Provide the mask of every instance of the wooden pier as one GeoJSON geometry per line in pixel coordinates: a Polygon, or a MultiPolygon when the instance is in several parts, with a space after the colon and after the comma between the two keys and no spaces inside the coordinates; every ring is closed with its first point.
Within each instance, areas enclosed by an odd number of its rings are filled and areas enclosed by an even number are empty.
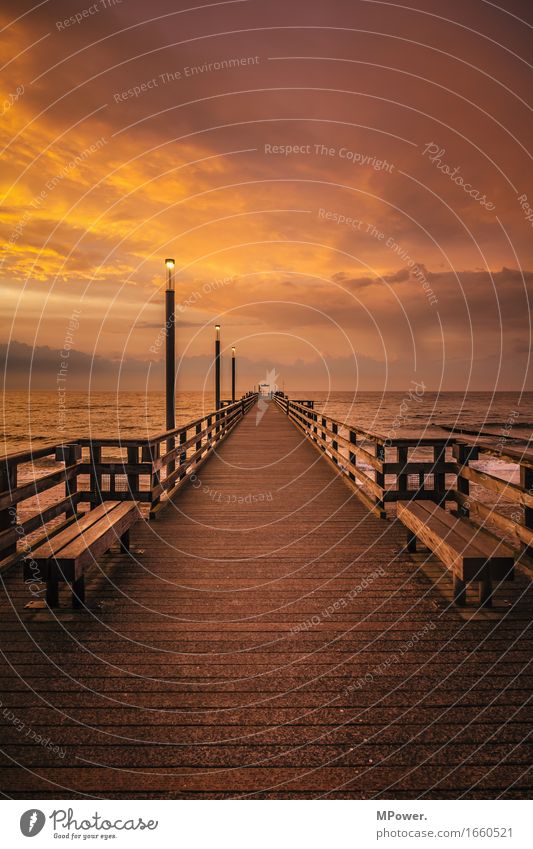
{"type": "MultiPolygon", "coordinates": [[[[492,608],[455,607],[448,571],[429,553],[407,553],[404,528],[388,510],[407,494],[443,503],[456,492],[459,507],[475,512],[477,503],[466,487],[479,474],[468,466],[476,453],[451,437],[421,445],[432,457],[420,460],[410,456],[415,440],[398,440],[391,446],[399,455],[391,460],[383,437],[344,427],[306,405],[280,397],[268,403],[251,396],[196,422],[149,440],[123,445],[126,458],[106,460],[104,450],[118,450],[113,440],[77,441],[81,451],[45,447],[64,466],[47,485],[16,481],[29,457],[4,458],[2,516],[1,684],[2,755],[0,789],[11,798],[524,798],[531,794],[532,597],[527,564],[517,567],[513,581],[495,588],[492,608]],[[87,571],[86,607],[73,611],[65,586],[61,589],[59,609],[46,607],[35,587],[22,579],[21,556],[29,556],[44,528],[57,528],[58,518],[73,522],[80,504],[131,497],[146,507],[144,517],[131,529],[131,552],[109,552],[87,571]],[[35,497],[52,485],[61,489],[54,505],[37,508],[35,497]],[[41,522],[21,510],[31,497],[41,522]]],[[[512,496],[525,510],[520,522],[503,517],[517,546],[532,540],[526,472],[512,496]]]]}

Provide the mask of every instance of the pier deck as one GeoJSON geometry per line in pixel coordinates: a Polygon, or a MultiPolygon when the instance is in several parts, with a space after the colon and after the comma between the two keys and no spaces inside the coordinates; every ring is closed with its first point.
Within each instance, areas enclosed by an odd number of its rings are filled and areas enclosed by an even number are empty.
{"type": "Polygon", "coordinates": [[[87,587],[88,611],[24,609],[29,596],[17,567],[3,574],[1,701],[2,746],[0,788],[13,798],[299,798],[523,797],[531,793],[531,751],[526,741],[532,688],[530,623],[533,604],[526,576],[519,570],[515,581],[497,594],[494,612],[462,613],[452,606],[447,575],[436,585],[421,567],[423,556],[403,553],[405,530],[395,522],[376,519],[279,409],[272,403],[262,418],[254,408],[199,471],[197,480],[179,493],[154,523],[138,522],[131,534],[135,558],[112,553],[92,570],[87,587]]]}

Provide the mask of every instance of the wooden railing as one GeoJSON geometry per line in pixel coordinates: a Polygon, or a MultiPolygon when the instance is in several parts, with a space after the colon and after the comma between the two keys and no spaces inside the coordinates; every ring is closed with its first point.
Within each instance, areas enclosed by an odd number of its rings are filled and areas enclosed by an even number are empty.
{"type": "Polygon", "coordinates": [[[457,461],[457,488],[454,494],[457,502],[460,515],[474,517],[478,523],[487,523],[511,542],[524,546],[523,553],[533,558],[533,452],[519,450],[464,437],[457,440],[452,450],[457,461]],[[487,457],[518,466],[520,471],[520,484],[515,484],[490,473],[472,467],[471,463],[478,461],[481,457],[487,457]],[[497,495],[496,505],[489,505],[475,497],[471,491],[472,484],[497,495]]]}
{"type": "Polygon", "coordinates": [[[154,518],[171,497],[180,489],[241,420],[257,400],[257,394],[247,393],[241,399],[175,429],[142,439],[82,438],[65,443],[53,443],[40,448],[6,455],[0,459],[0,568],[5,568],[78,517],[80,504],[87,503],[93,506],[106,500],[136,500],[146,505],[150,518],[154,518]],[[42,473],[35,465],[37,461],[50,465],[53,470],[42,473]]]}
{"type": "MultiPolygon", "coordinates": [[[[142,439],[80,439],[65,443],[51,443],[37,449],[10,454],[0,458],[0,568],[10,564],[78,516],[80,503],[88,503],[92,506],[104,500],[136,500],[143,504],[152,519],[235,427],[259,397],[251,392],[243,398],[175,429],[142,439]],[[35,468],[38,461],[51,470],[35,468]]],[[[383,518],[397,500],[429,499],[441,504],[452,503],[462,516],[468,516],[521,548],[527,556],[533,556],[533,453],[491,444],[485,440],[466,437],[389,438],[339,421],[313,408],[312,402],[301,403],[277,394],[273,401],[352,485],[369,508],[383,518]],[[512,483],[476,467],[476,462],[485,455],[520,468],[520,484],[512,483]],[[491,494],[492,504],[483,499],[483,492],[491,494]]]]}
{"type": "Polygon", "coordinates": [[[0,458],[0,567],[15,561],[21,552],[25,553],[52,535],[59,516],[64,516],[65,523],[74,519],[80,498],[77,489],[77,480],[81,450],[78,446],[68,446],[49,444],[38,449],[13,453],[0,458]],[[36,477],[33,464],[40,459],[54,467],[52,471],[36,477]],[[44,493],[55,490],[52,496],[43,507],[40,499],[44,493]],[[44,536],[36,538],[39,530],[45,530],[44,536]]]}
{"type": "Polygon", "coordinates": [[[533,557],[533,452],[502,448],[482,440],[465,437],[418,437],[392,438],[341,422],[300,402],[292,401],[282,395],[275,395],[274,402],[353,485],[354,490],[370,509],[382,518],[387,518],[387,507],[400,500],[425,499],[444,505],[448,500],[461,516],[472,516],[475,521],[519,547],[523,555],[533,557]],[[511,483],[497,476],[472,467],[482,454],[520,467],[520,484],[511,483]],[[495,503],[488,503],[472,491],[472,484],[498,496],[495,503]]]}
{"type": "Polygon", "coordinates": [[[445,475],[455,473],[456,467],[453,458],[446,460],[446,452],[453,439],[445,438],[389,438],[352,425],[347,425],[302,403],[276,396],[274,401],[289,417],[341,471],[351,481],[357,484],[358,494],[371,510],[383,518],[386,516],[386,503],[406,499],[430,499],[440,503],[451,496],[446,486],[445,475]]]}

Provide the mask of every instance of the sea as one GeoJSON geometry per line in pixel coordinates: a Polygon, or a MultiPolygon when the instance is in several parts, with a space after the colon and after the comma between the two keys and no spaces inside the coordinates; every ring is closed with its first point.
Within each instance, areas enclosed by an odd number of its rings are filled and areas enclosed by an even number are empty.
{"type": "MultiPolygon", "coordinates": [[[[294,399],[315,401],[315,408],[344,423],[384,435],[417,437],[441,435],[451,430],[482,431],[510,446],[524,447],[530,444],[533,430],[533,392],[428,392],[423,386],[414,383],[403,392],[321,392],[295,391],[287,394],[294,399]]],[[[163,392],[91,392],[68,392],[63,400],[54,392],[39,392],[7,391],[2,396],[2,440],[4,453],[24,450],[32,446],[36,448],[50,441],[59,442],[82,437],[105,437],[120,438],[145,437],[165,431],[165,400],[163,392]]],[[[180,425],[204,415],[213,409],[215,399],[209,393],[183,392],[176,395],[176,424],[180,425]]]]}

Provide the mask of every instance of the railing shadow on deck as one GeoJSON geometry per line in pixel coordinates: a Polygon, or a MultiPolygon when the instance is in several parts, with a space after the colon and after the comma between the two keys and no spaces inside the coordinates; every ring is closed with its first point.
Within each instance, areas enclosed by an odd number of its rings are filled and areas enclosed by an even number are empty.
{"type": "Polygon", "coordinates": [[[373,513],[384,519],[393,514],[392,507],[396,501],[430,500],[442,506],[449,502],[457,515],[470,518],[497,537],[503,538],[520,550],[521,557],[533,558],[533,453],[490,443],[479,437],[460,436],[391,438],[341,422],[315,409],[312,401],[294,401],[279,392],[273,399],[276,404],[339,472],[343,474],[358,496],[373,513]],[[520,484],[515,484],[472,465],[487,457],[500,462],[516,465],[520,471],[520,484]],[[487,495],[493,498],[494,503],[487,503],[487,495]]]}
{"type": "Polygon", "coordinates": [[[101,438],[80,438],[6,455],[0,458],[0,570],[9,567],[80,517],[80,505],[87,504],[91,508],[104,501],[131,500],[143,503],[149,516],[152,520],[239,423],[258,399],[257,393],[249,392],[238,400],[174,429],[141,439],[101,438]],[[46,473],[46,466],[53,466],[53,471],[46,473]]]}

